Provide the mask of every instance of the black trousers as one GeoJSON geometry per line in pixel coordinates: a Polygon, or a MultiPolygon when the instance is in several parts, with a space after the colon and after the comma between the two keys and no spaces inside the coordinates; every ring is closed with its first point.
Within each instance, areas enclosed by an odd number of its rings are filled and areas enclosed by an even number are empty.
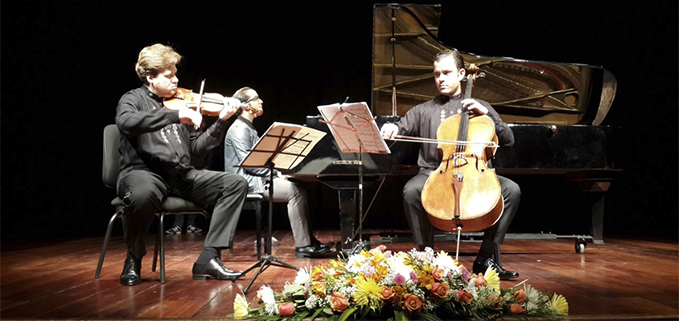
{"type": "MultiPolygon", "coordinates": [[[[429,171],[421,170],[418,174],[409,180],[405,185],[403,191],[403,197],[404,211],[416,246],[429,246],[433,247],[434,241],[434,228],[429,221],[427,214],[421,203],[421,196],[423,188],[429,176],[429,171]]],[[[501,186],[501,191],[504,201],[504,210],[499,220],[491,227],[484,231],[484,240],[492,241],[497,244],[502,244],[505,236],[520,204],[521,192],[519,185],[507,178],[497,175],[501,186]]]]}
{"type": "Polygon", "coordinates": [[[124,200],[127,206],[123,218],[124,237],[128,248],[128,254],[135,258],[142,258],[146,253],[144,238],[148,233],[155,214],[161,207],[164,200],[167,196],[177,196],[203,205],[214,205],[213,211],[204,245],[205,247],[228,248],[232,246],[231,241],[234,234],[247,193],[248,187],[247,181],[239,175],[214,171],[193,169],[162,176],[145,169],[133,169],[121,172],[118,179],[117,188],[118,195],[124,200]]]}

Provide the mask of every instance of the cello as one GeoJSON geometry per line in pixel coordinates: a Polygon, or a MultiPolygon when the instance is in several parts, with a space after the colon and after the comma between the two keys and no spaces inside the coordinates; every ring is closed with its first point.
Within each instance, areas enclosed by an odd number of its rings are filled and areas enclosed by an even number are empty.
{"type": "MultiPolygon", "coordinates": [[[[460,113],[449,118],[442,122],[437,131],[438,146],[442,161],[439,167],[430,173],[422,192],[422,204],[427,212],[430,222],[437,228],[444,231],[463,231],[468,232],[481,231],[495,224],[502,214],[504,205],[500,184],[494,169],[487,168],[487,161],[494,156],[498,144],[498,138],[495,132],[495,124],[488,115],[471,115],[465,106],[460,113]]],[[[472,87],[479,68],[472,64],[467,70],[467,82],[464,98],[471,98],[472,87]]]]}

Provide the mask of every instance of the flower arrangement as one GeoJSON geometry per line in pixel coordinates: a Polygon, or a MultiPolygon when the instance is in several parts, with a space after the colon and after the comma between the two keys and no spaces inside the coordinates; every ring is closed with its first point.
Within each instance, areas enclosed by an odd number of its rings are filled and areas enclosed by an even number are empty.
{"type": "Polygon", "coordinates": [[[245,296],[238,294],[234,302],[234,317],[242,319],[313,319],[317,318],[343,320],[352,319],[439,320],[473,318],[491,319],[506,315],[546,317],[568,316],[568,303],[563,296],[556,294],[549,296],[533,288],[524,281],[510,288],[501,289],[499,277],[496,271],[490,267],[484,274],[472,274],[445,252],[435,253],[430,247],[425,250],[393,253],[381,245],[369,251],[363,251],[346,259],[331,260],[326,264],[320,264],[310,269],[301,269],[292,283],[287,282],[282,293],[277,293],[267,286],[262,286],[258,291],[255,299],[260,305],[256,308],[250,308],[245,296]]]}

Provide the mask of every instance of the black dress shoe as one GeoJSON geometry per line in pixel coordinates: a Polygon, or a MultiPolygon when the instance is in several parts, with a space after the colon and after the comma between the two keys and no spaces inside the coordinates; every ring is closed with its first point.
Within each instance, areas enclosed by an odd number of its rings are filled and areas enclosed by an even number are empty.
{"type": "Polygon", "coordinates": [[[317,247],[322,249],[326,249],[331,250],[332,248],[335,244],[334,242],[321,243],[320,241],[314,238],[311,243],[311,245],[313,245],[317,247]]]}
{"type": "Polygon", "coordinates": [[[476,260],[473,265],[473,272],[476,274],[483,274],[489,266],[496,270],[501,280],[510,280],[519,277],[519,273],[515,271],[511,271],[505,270],[491,258],[488,258],[482,261],[476,260]]]}
{"type": "Polygon", "coordinates": [[[122,285],[131,286],[141,283],[140,271],[141,269],[141,259],[126,258],[124,266],[122,273],[120,277],[120,282],[122,285]]]}
{"type": "Polygon", "coordinates": [[[325,253],[326,253],[331,249],[328,247],[323,247],[320,245],[312,245],[314,244],[303,247],[296,247],[295,250],[295,255],[297,258],[316,257],[323,257],[325,253]]]}
{"type": "Polygon", "coordinates": [[[215,257],[211,259],[208,263],[202,264],[194,263],[192,270],[194,280],[216,279],[219,280],[230,280],[234,281],[244,274],[242,271],[233,271],[225,267],[221,261],[221,260],[215,257]]]}

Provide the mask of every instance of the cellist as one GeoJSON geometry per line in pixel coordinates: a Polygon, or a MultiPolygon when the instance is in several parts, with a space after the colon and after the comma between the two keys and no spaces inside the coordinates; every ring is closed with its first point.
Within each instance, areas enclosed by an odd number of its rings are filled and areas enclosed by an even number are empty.
{"type": "MultiPolygon", "coordinates": [[[[381,129],[382,136],[389,139],[402,135],[436,139],[439,125],[447,118],[460,113],[464,107],[477,115],[487,115],[493,120],[500,146],[512,146],[514,142],[513,132],[501,119],[499,115],[487,102],[475,99],[463,99],[462,94],[461,82],[465,77],[464,61],[460,53],[454,50],[444,50],[436,55],[433,62],[435,83],[440,94],[433,99],[413,107],[398,122],[385,124],[381,129]]],[[[431,171],[436,170],[442,162],[436,144],[421,144],[418,157],[419,173],[407,182],[403,190],[404,211],[412,233],[414,242],[421,250],[434,246],[434,229],[421,202],[422,191],[431,171]]],[[[498,175],[504,204],[503,214],[495,224],[484,231],[483,242],[473,265],[473,273],[483,273],[489,266],[495,269],[503,281],[519,277],[519,273],[503,269],[495,255],[496,251],[502,243],[520,203],[521,193],[519,185],[507,178],[498,175]]]]}

